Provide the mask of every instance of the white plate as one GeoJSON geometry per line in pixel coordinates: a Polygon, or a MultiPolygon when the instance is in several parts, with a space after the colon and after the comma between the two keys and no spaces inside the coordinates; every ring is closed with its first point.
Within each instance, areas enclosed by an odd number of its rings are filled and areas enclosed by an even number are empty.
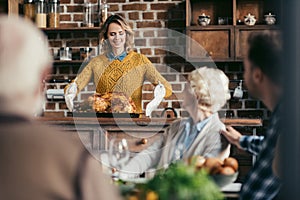
{"type": "Polygon", "coordinates": [[[232,183],[230,184],[229,184],[221,188],[222,191],[225,192],[239,192],[241,188],[242,184],[240,183],[232,183]]]}

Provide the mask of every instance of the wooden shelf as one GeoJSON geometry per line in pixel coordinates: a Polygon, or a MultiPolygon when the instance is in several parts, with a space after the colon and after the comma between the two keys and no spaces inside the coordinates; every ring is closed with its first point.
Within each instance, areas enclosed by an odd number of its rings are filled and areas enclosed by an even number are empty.
{"type": "Polygon", "coordinates": [[[99,32],[101,28],[99,27],[60,27],[58,28],[41,28],[42,31],[43,29],[43,31],[48,33],[55,32],[76,32],[80,31],[91,32],[99,32]]]}
{"type": "Polygon", "coordinates": [[[192,25],[194,26],[190,26],[186,27],[186,30],[209,30],[213,29],[216,30],[229,29],[234,27],[231,25],[210,25],[204,26],[196,25],[192,25]]]}

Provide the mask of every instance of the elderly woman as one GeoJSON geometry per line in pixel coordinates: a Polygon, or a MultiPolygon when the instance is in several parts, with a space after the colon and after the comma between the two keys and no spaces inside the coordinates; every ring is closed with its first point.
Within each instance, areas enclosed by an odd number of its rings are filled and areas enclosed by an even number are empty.
{"type": "Polygon", "coordinates": [[[230,97],[230,95],[228,87],[229,81],[227,77],[221,70],[213,68],[202,67],[191,72],[188,76],[188,80],[183,91],[183,100],[182,107],[190,114],[189,118],[178,120],[172,123],[166,130],[161,139],[153,144],[147,149],[139,153],[136,157],[132,158],[126,166],[122,168],[121,176],[124,175],[130,175],[127,173],[140,174],[151,168],[159,168],[167,166],[172,162],[178,159],[186,159],[195,155],[200,155],[206,157],[218,157],[222,159],[229,156],[230,150],[230,144],[219,134],[219,130],[225,127],[223,123],[220,120],[217,111],[222,108],[230,97]]]}
{"type": "Polygon", "coordinates": [[[154,85],[162,83],[166,89],[166,97],[170,96],[172,93],[171,85],[163,78],[146,56],[142,54],[134,52],[132,49],[134,43],[133,38],[134,34],[127,21],[119,15],[113,15],[108,17],[102,28],[100,34],[100,38],[103,42],[104,49],[104,53],[92,59],[89,63],[75,79],[72,83],[66,86],[65,90],[66,102],[69,109],[73,110],[73,100],[78,92],[84,88],[89,82],[92,76],[96,87],[96,93],[103,94],[107,92],[121,92],[131,98],[135,104],[137,113],[142,113],[142,87],[145,80],[149,81],[154,85]]]}

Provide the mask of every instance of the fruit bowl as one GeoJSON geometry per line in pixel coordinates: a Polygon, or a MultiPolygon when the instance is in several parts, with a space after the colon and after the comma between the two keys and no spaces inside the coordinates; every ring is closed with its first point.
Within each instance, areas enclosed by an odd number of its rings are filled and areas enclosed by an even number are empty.
{"type": "Polygon", "coordinates": [[[234,180],[235,182],[238,176],[238,172],[233,173],[235,174],[229,175],[217,174],[211,175],[212,178],[216,184],[217,185],[221,188],[229,184],[234,182],[234,180]]]}

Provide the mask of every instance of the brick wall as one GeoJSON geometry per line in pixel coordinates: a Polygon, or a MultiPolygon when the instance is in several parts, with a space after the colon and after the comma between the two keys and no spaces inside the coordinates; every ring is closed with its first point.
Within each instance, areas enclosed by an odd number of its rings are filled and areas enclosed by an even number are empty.
{"type": "MultiPolygon", "coordinates": [[[[165,100],[153,114],[155,116],[160,116],[164,107],[170,107],[175,108],[179,116],[186,116],[186,112],[181,108],[180,103],[182,98],[181,94],[185,80],[186,74],[201,64],[190,63],[185,60],[185,41],[183,37],[185,25],[185,1],[173,0],[107,0],[109,7],[109,14],[114,13],[121,14],[129,20],[135,32],[135,37],[136,51],[145,54],[153,63],[161,73],[172,85],[174,90],[173,95],[165,100]]],[[[50,31],[46,32],[49,38],[50,45],[55,57],[59,48],[63,46],[68,46],[73,48],[73,55],[74,59],[79,59],[79,48],[88,46],[93,47],[96,56],[100,51],[97,32],[88,31],[62,32],[58,33],[50,31]]],[[[261,102],[251,99],[248,95],[247,90],[243,84],[244,95],[241,100],[231,99],[220,113],[221,116],[232,117],[244,117],[268,119],[269,114],[261,102]]],[[[61,0],[61,5],[62,9],[61,16],[61,27],[80,27],[83,19],[83,7],[84,0],[61,0]]],[[[232,93],[235,88],[243,77],[243,64],[238,62],[222,62],[220,63],[215,63],[217,67],[224,71],[230,79],[230,88],[232,93]]],[[[80,64],[75,65],[61,64],[55,64],[53,68],[53,77],[60,79],[70,79],[74,78],[80,68],[80,64]]],[[[48,101],[45,105],[45,115],[65,116],[67,111],[64,101],[48,101]]],[[[143,103],[144,107],[153,97],[153,86],[147,82],[145,82],[143,94],[143,103]]],[[[80,94],[75,101],[80,101],[93,93],[94,86],[90,83],[80,94]]],[[[63,88],[67,83],[54,83],[52,82],[47,84],[47,88],[63,88]]],[[[97,0],[91,0],[91,2],[97,5],[97,0]]]]}

